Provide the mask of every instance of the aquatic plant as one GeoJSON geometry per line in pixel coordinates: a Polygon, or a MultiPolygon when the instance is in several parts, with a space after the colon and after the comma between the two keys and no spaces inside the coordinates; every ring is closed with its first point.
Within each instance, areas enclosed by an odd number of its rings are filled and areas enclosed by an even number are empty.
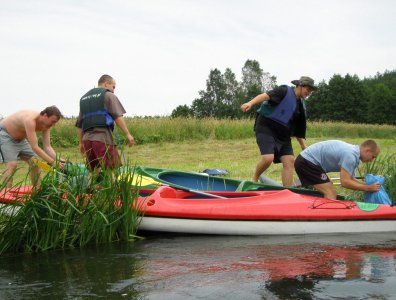
{"type": "Polygon", "coordinates": [[[14,205],[13,213],[2,216],[0,220],[0,253],[9,252],[36,252],[54,249],[60,249],[87,245],[93,243],[97,244],[118,241],[127,241],[136,238],[137,227],[139,220],[139,213],[134,209],[139,191],[130,189],[133,178],[133,170],[132,175],[122,180],[118,180],[113,172],[105,171],[91,177],[85,172],[79,174],[65,175],[58,169],[47,173],[42,180],[39,188],[33,189],[30,195],[21,196],[18,207],[14,205]]]}
{"type": "MultiPolygon", "coordinates": [[[[388,194],[391,200],[395,203],[396,199],[396,156],[393,152],[393,154],[385,154],[378,157],[372,162],[364,164],[361,164],[358,170],[359,176],[364,178],[366,174],[380,175],[384,176],[385,180],[384,184],[384,188],[388,194]]],[[[363,193],[360,191],[353,191],[349,190],[347,194],[356,199],[361,200],[363,199],[363,193]]]]}

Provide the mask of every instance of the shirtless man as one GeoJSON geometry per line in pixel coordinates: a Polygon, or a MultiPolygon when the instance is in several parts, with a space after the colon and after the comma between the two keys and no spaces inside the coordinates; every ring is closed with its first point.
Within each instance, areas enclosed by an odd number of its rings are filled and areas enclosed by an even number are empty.
{"type": "Polygon", "coordinates": [[[0,125],[0,162],[6,163],[6,167],[2,177],[2,182],[8,187],[12,187],[12,177],[17,167],[17,159],[19,158],[28,163],[31,169],[30,175],[33,185],[37,185],[39,177],[39,170],[32,160],[33,156],[38,156],[49,164],[54,166],[56,158],[56,154],[50,143],[50,128],[56,124],[63,115],[56,106],[50,106],[39,112],[28,110],[19,111],[1,120],[0,125]],[[37,132],[42,132],[42,137],[43,149],[38,144],[37,132]]]}

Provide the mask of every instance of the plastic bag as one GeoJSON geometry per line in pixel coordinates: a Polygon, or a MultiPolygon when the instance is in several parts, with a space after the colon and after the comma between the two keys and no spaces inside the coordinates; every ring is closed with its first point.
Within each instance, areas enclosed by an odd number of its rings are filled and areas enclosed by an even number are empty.
{"type": "Polygon", "coordinates": [[[385,180],[383,176],[370,174],[366,174],[365,179],[366,184],[371,184],[376,183],[378,182],[381,186],[380,190],[376,192],[370,192],[366,191],[364,194],[364,198],[365,202],[369,203],[373,203],[382,204],[392,205],[392,201],[389,197],[383,186],[385,180]]]}

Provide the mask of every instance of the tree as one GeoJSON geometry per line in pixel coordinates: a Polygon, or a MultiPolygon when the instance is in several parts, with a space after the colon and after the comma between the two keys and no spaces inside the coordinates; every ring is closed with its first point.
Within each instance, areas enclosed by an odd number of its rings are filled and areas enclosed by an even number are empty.
{"type": "Polygon", "coordinates": [[[315,119],[362,123],[366,121],[367,113],[366,114],[368,98],[364,84],[360,80],[356,75],[352,76],[348,74],[344,77],[335,74],[330,80],[328,86],[324,83],[319,86],[319,90],[315,92],[307,101],[308,119],[315,119]]]}
{"type": "Polygon", "coordinates": [[[231,117],[235,117],[234,106],[235,98],[239,91],[239,86],[234,73],[228,67],[223,75],[220,70],[216,69],[210,71],[209,77],[206,83],[206,90],[199,91],[200,97],[194,100],[192,104],[192,109],[195,116],[200,118],[205,117],[213,117],[218,118],[231,117]]]}
{"type": "Polygon", "coordinates": [[[200,98],[194,100],[192,106],[193,111],[195,116],[200,118],[205,117],[215,117],[218,111],[217,105],[221,100],[224,96],[225,91],[225,87],[221,72],[219,69],[215,69],[210,71],[209,77],[206,83],[206,90],[199,90],[200,98]]]}
{"type": "Polygon", "coordinates": [[[179,105],[173,110],[171,114],[171,118],[179,118],[177,117],[186,118],[193,117],[194,113],[192,109],[186,105],[179,105]]]}
{"type": "Polygon", "coordinates": [[[367,122],[377,124],[396,124],[395,112],[396,110],[396,93],[383,83],[377,83],[368,91],[369,97],[368,96],[367,117],[367,122]]]}
{"type": "Polygon", "coordinates": [[[322,121],[330,120],[329,116],[323,113],[332,110],[332,102],[328,101],[329,87],[324,80],[318,84],[318,89],[305,101],[307,110],[307,118],[310,120],[324,120],[322,121]]]}
{"type": "MultiPolygon", "coordinates": [[[[247,60],[244,65],[242,69],[242,79],[241,86],[242,90],[240,94],[240,98],[238,100],[238,107],[242,104],[250,100],[256,96],[264,92],[274,88],[276,84],[276,77],[272,76],[268,73],[263,72],[258,61],[254,60],[247,60]]],[[[255,116],[256,110],[252,110],[250,112],[243,114],[246,116],[251,116],[249,117],[255,116]]]]}

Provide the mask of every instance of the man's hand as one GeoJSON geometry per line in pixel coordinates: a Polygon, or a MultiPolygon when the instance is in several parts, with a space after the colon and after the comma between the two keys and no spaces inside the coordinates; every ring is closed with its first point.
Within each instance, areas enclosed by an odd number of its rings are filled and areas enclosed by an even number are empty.
{"type": "Polygon", "coordinates": [[[242,104],[240,108],[242,112],[246,112],[250,110],[252,106],[250,102],[249,102],[242,104]]]}
{"type": "Polygon", "coordinates": [[[378,183],[372,183],[374,184],[367,185],[367,191],[372,192],[376,192],[380,190],[381,185],[378,183]]]}
{"type": "Polygon", "coordinates": [[[85,149],[82,143],[80,143],[79,146],[80,154],[84,156],[85,154],[85,149]]]}
{"type": "Polygon", "coordinates": [[[134,144],[134,137],[130,134],[127,135],[128,143],[128,147],[132,147],[134,144]]]}

